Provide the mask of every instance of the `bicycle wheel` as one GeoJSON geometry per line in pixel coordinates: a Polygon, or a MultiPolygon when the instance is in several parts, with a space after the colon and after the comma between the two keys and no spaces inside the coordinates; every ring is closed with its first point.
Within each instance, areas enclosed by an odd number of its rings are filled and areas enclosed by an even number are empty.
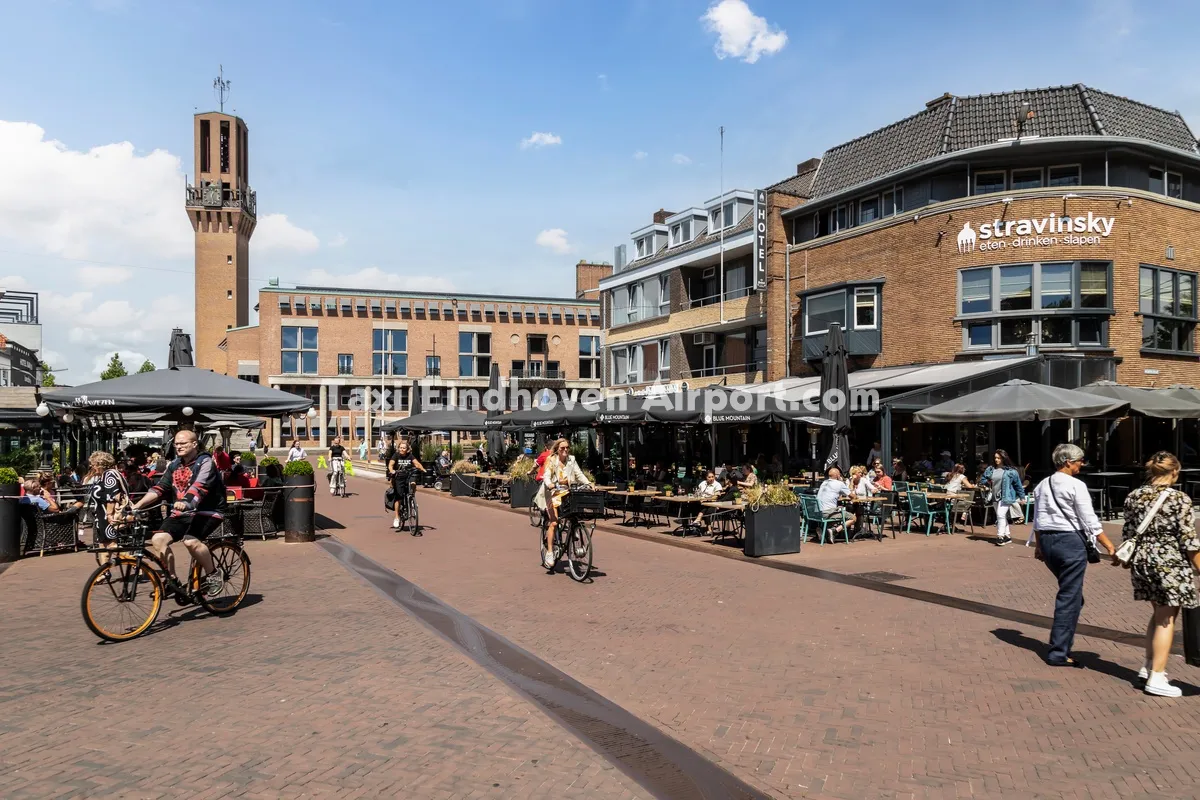
{"type": "Polygon", "coordinates": [[[86,626],[100,638],[115,642],[129,640],[142,634],[151,626],[160,610],[164,593],[158,574],[146,564],[136,559],[124,556],[102,565],[93,571],[84,587],[81,599],[81,610],[86,626]]]}
{"type": "Polygon", "coordinates": [[[408,518],[410,534],[413,536],[421,536],[422,534],[419,523],[419,513],[418,504],[415,495],[410,497],[408,518]]]}
{"type": "Polygon", "coordinates": [[[568,573],[575,581],[582,582],[589,577],[592,566],[592,539],[590,531],[577,519],[571,519],[570,528],[565,539],[565,545],[568,573]]]}
{"type": "Polygon", "coordinates": [[[540,527],[542,523],[543,512],[538,507],[535,499],[531,499],[528,511],[530,525],[533,527],[540,527]]]}
{"type": "MultiPolygon", "coordinates": [[[[222,584],[220,590],[208,596],[200,591],[193,592],[196,602],[209,613],[220,616],[234,613],[246,597],[250,584],[250,561],[241,547],[231,542],[218,542],[208,545],[213,558],[214,568],[222,576],[222,584]]],[[[191,586],[196,587],[199,579],[199,565],[193,563],[191,586]]]]}

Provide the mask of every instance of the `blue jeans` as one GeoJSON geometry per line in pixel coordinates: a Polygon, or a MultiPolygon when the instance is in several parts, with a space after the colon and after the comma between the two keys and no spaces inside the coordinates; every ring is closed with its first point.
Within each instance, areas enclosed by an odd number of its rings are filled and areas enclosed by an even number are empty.
{"type": "Polygon", "coordinates": [[[1087,564],[1087,552],[1082,538],[1076,531],[1039,531],[1038,538],[1044,561],[1060,583],[1056,599],[1054,618],[1051,630],[1047,661],[1061,662],[1069,657],[1083,601],[1083,587],[1087,564]]]}

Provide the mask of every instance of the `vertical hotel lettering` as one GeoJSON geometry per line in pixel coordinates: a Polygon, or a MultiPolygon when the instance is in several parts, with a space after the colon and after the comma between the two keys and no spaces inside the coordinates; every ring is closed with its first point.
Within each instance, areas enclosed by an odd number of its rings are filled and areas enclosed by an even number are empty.
{"type": "Polygon", "coordinates": [[[766,291],[766,248],[767,212],[766,191],[758,188],[755,192],[754,210],[753,214],[755,235],[754,250],[755,278],[755,291],[766,291]]]}

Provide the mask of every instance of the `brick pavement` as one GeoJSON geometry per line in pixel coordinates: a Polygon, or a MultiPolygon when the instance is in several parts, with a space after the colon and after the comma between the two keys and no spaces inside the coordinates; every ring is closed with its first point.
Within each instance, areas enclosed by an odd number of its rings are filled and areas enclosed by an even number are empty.
{"type": "MultiPolygon", "coordinates": [[[[597,532],[597,563],[601,573],[591,585],[576,585],[563,575],[547,576],[537,567],[536,534],[520,516],[422,491],[422,519],[429,527],[423,538],[391,533],[378,505],[379,484],[358,483],[364,495],[342,501],[320,499],[319,509],[349,525],[337,536],[744,778],[782,797],[1118,797],[1133,792],[1156,797],[1191,797],[1200,768],[1184,755],[1200,746],[1200,672],[1173,658],[1172,671],[1190,695],[1178,700],[1149,699],[1130,685],[1141,658],[1135,647],[1081,637],[1076,645],[1089,670],[1054,669],[1040,662],[1044,630],[619,536],[597,532]]],[[[1018,551],[959,539],[923,540],[805,549],[804,557],[831,562],[879,547],[886,555],[846,569],[855,572],[920,566],[916,555],[901,557],[908,547],[977,563],[970,584],[1008,584],[993,568],[1045,570],[1018,551]]],[[[937,570],[926,568],[925,579],[945,588],[937,570]]],[[[1033,595],[1018,584],[1011,593],[1033,595]]]]}
{"type": "Polygon", "coordinates": [[[87,553],[18,561],[0,577],[0,798],[88,797],[401,797],[424,798],[509,797],[644,797],[640,788],[520,697],[407,617],[316,547],[271,542],[249,544],[253,565],[252,603],[227,620],[195,615],[167,600],[160,621],[172,610],[185,618],[132,642],[100,645],[80,619],[79,593],[94,563],[87,553]]]}

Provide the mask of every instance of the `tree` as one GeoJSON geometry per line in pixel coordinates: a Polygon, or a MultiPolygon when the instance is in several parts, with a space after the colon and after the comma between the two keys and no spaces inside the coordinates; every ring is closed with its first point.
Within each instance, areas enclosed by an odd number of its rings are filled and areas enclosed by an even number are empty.
{"type": "Polygon", "coordinates": [[[56,379],[53,372],[49,366],[45,361],[40,361],[40,367],[42,374],[41,385],[43,388],[56,386],[56,379]]]}
{"type": "Polygon", "coordinates": [[[101,380],[107,380],[127,376],[127,371],[118,353],[114,353],[106,369],[100,375],[101,380]]]}
{"type": "Polygon", "coordinates": [[[138,370],[138,374],[156,371],[156,366],[148,359],[146,359],[138,370]]]}

